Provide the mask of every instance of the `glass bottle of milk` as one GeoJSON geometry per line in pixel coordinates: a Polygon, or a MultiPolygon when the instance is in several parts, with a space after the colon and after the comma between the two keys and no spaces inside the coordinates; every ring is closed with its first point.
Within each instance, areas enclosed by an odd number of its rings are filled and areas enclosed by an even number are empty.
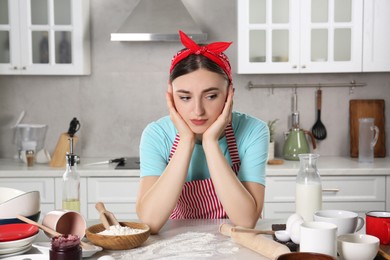
{"type": "Polygon", "coordinates": [[[320,176],[316,166],[319,155],[317,154],[299,154],[300,168],[296,180],[296,213],[300,214],[303,217],[304,221],[313,221],[313,214],[322,208],[322,186],[320,176]]]}

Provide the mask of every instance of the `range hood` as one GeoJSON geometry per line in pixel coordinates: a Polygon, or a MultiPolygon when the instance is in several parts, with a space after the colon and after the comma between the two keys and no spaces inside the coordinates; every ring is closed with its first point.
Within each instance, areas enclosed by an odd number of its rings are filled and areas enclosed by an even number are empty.
{"type": "Polygon", "coordinates": [[[111,41],[180,41],[178,31],[181,30],[184,32],[196,42],[201,42],[207,40],[207,34],[201,31],[184,5],[180,0],[141,0],[130,14],[116,33],[111,33],[111,41]]]}

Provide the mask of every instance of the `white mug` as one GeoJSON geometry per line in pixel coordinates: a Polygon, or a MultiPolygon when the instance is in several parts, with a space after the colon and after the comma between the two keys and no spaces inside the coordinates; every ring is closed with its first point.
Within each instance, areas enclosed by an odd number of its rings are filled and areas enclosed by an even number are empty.
{"type": "Polygon", "coordinates": [[[337,258],[337,242],[336,237],[337,231],[337,227],[335,224],[324,222],[318,222],[313,221],[302,223],[300,229],[300,252],[312,252],[325,254],[330,255],[337,258]]]}
{"type": "Polygon", "coordinates": [[[315,212],[313,217],[315,221],[326,222],[335,224],[338,228],[337,232],[337,236],[345,234],[354,233],[362,229],[365,223],[364,219],[361,217],[359,217],[357,213],[351,211],[341,210],[321,210],[316,212],[315,212]]]}

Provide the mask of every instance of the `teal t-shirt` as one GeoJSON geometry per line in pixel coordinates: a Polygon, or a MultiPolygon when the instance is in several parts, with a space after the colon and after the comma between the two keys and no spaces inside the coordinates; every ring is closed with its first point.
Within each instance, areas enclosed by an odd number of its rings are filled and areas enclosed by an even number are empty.
{"type": "MultiPolygon", "coordinates": [[[[267,158],[269,139],[269,132],[267,124],[263,121],[243,113],[233,112],[232,117],[232,125],[237,145],[239,156],[241,163],[238,177],[240,181],[253,182],[259,183],[265,186],[265,169],[267,158]]],[[[148,176],[160,176],[167,166],[171,150],[177,131],[169,116],[167,116],[149,124],[144,130],[141,137],[140,148],[140,162],[141,177],[148,176]]],[[[204,151],[201,144],[196,144],[192,156],[186,180],[188,182],[194,180],[208,179],[210,176],[204,151]]],[[[228,150],[227,142],[225,136],[219,140],[220,148],[230,165],[232,164],[228,150]]]]}

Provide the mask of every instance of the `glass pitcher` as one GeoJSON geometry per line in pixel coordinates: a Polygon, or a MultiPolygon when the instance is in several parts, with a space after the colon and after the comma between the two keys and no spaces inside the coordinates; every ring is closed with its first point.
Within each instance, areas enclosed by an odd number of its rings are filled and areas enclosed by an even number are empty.
{"type": "Polygon", "coordinates": [[[359,138],[358,157],[358,161],[364,163],[372,163],[374,160],[374,148],[377,142],[379,135],[379,129],[378,127],[374,125],[374,118],[359,118],[359,138]]]}
{"type": "Polygon", "coordinates": [[[300,168],[296,180],[296,212],[303,217],[304,221],[313,221],[313,214],[317,211],[322,209],[322,186],[320,177],[319,172],[316,165],[319,154],[299,154],[300,168]]]}

